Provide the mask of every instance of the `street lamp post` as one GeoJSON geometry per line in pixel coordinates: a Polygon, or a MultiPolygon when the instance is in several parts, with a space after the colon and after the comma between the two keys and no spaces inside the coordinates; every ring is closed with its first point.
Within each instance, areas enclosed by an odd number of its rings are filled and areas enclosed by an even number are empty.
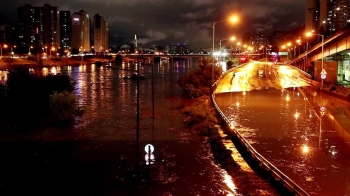
{"type": "Polygon", "coordinates": [[[287,44],[288,48],[288,53],[287,60],[290,60],[290,55],[292,58],[292,52],[289,52],[292,50],[290,50],[292,45],[289,41],[287,44]]]}
{"type": "Polygon", "coordinates": [[[46,56],[45,61],[47,62],[48,55],[47,52],[47,46],[45,46],[45,50],[46,56]]]}
{"type": "Polygon", "coordinates": [[[51,51],[55,51],[57,49],[55,47],[51,47],[50,52],[50,58],[52,58],[51,51]]]}
{"type": "Polygon", "coordinates": [[[4,45],[0,45],[0,54],[1,52],[0,57],[1,61],[2,59],[2,50],[3,46],[5,48],[7,48],[7,45],[5,43],[4,45]]]}
{"type": "Polygon", "coordinates": [[[220,47],[219,51],[221,54],[221,45],[222,41],[226,40],[228,39],[223,39],[219,41],[219,45],[220,47]]]}
{"type": "MultiPolygon", "coordinates": [[[[298,38],[297,43],[301,44],[299,43],[304,42],[306,43],[306,49],[304,50],[305,54],[304,63],[304,69],[303,69],[305,72],[307,60],[308,46],[308,42],[306,41],[302,41],[299,39],[298,38]]],[[[299,54],[300,56],[300,51],[299,54]]]]}
{"type": "MultiPolygon", "coordinates": [[[[220,48],[219,53],[221,58],[221,48],[222,44],[221,46],[222,41],[228,40],[230,39],[221,39],[219,42],[220,48]]],[[[230,40],[235,40],[235,37],[231,37],[230,40]]],[[[221,60],[221,59],[220,58],[220,60],[221,60]]]]}
{"type": "Polygon", "coordinates": [[[29,46],[28,56],[29,55],[31,55],[31,50],[32,46],[29,46]]]}
{"type": "MultiPolygon", "coordinates": [[[[321,54],[322,52],[322,57],[321,62],[322,72],[324,72],[324,35],[320,34],[309,33],[306,35],[311,36],[312,34],[315,35],[321,36],[322,40],[322,50],[321,54]]],[[[323,78],[321,78],[322,82],[321,86],[321,90],[323,87],[323,78]]]]}
{"type": "MultiPolygon", "coordinates": [[[[224,21],[213,22],[212,29],[213,29],[212,38],[212,76],[211,78],[213,83],[214,70],[214,66],[215,60],[214,56],[215,50],[215,26],[218,22],[219,23],[225,22],[230,20],[222,20],[224,21]]],[[[236,22],[237,20],[236,16],[235,18],[234,16],[231,20],[231,21],[236,22]]]]}
{"type": "MultiPolygon", "coordinates": [[[[262,58],[266,57],[265,58],[265,62],[267,62],[267,46],[261,45],[263,46],[260,46],[259,50],[262,50],[262,58]]],[[[259,55],[260,57],[260,52],[259,55]]]]}

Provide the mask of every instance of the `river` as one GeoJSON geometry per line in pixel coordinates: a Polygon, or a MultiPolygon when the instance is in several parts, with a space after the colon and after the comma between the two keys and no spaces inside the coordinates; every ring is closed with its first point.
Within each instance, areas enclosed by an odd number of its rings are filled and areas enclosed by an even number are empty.
{"type": "MultiPolygon", "coordinates": [[[[183,122],[182,108],[190,102],[180,97],[182,89],[175,83],[181,76],[196,67],[196,59],[169,62],[165,60],[157,64],[146,62],[140,66],[140,75],[147,77],[139,81],[140,88],[139,93],[140,98],[139,109],[139,143],[137,143],[137,80],[123,79],[137,72],[138,65],[126,63],[110,68],[104,66],[86,65],[28,69],[33,73],[45,75],[50,74],[67,74],[73,79],[75,88],[74,93],[79,99],[79,104],[85,108],[86,112],[82,117],[77,117],[73,125],[61,127],[49,127],[32,130],[22,130],[15,132],[0,130],[0,195],[34,194],[39,195],[189,195],[235,195],[237,189],[230,175],[215,162],[211,153],[210,146],[206,140],[186,127],[183,122]],[[153,153],[155,162],[152,166],[146,165],[144,147],[149,143],[155,148],[153,153]]],[[[5,82],[7,78],[7,71],[1,71],[1,82],[5,82]]]]}

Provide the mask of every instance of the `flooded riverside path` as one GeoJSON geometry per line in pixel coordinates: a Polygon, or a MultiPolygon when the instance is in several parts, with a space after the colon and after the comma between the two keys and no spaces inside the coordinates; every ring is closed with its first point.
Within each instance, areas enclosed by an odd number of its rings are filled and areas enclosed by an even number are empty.
{"type": "MultiPolygon", "coordinates": [[[[179,78],[195,66],[195,59],[190,61],[175,61],[173,65],[169,65],[168,61],[163,61],[158,65],[154,65],[154,124],[152,116],[152,64],[142,64],[140,71],[141,75],[147,78],[140,80],[140,132],[138,176],[136,170],[136,105],[137,81],[123,78],[137,72],[136,66],[132,64],[124,64],[114,69],[92,65],[56,67],[29,70],[38,74],[58,73],[70,75],[75,83],[74,95],[78,96],[80,105],[85,106],[86,112],[84,116],[77,118],[73,126],[43,128],[39,130],[18,130],[14,132],[7,130],[0,130],[0,195],[15,195],[24,194],[47,195],[220,195],[234,195],[242,191],[237,188],[234,181],[228,173],[215,163],[211,153],[211,148],[207,141],[196,133],[191,132],[184,124],[181,110],[188,101],[179,97],[182,91],[176,83],[179,78]],[[154,147],[155,164],[151,167],[146,166],[144,146],[151,143],[154,147]]],[[[256,191],[270,189],[258,186],[262,184],[257,183],[256,191]]]]}
{"type": "MultiPolygon", "coordinates": [[[[241,86],[252,87],[247,91],[237,91],[217,93],[215,97],[217,104],[232,124],[252,146],[264,157],[303,189],[311,195],[350,195],[350,173],[349,122],[349,103],[342,101],[323,93],[317,88],[313,86],[304,86],[296,87],[294,83],[288,87],[280,89],[269,86],[279,84],[279,80],[275,80],[272,76],[258,76],[254,67],[256,65],[250,65],[252,71],[247,73],[242,71],[245,67],[237,70],[236,74],[249,81],[241,86]],[[322,107],[324,107],[325,114],[321,115],[322,107]]],[[[287,78],[281,74],[279,78],[287,78]]],[[[232,88],[237,87],[233,83],[232,88]]]]}

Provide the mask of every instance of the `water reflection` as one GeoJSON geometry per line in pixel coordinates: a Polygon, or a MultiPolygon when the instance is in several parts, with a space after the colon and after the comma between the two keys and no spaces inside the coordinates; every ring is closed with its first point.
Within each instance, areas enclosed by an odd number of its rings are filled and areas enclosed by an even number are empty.
{"type": "MultiPolygon", "coordinates": [[[[66,186],[65,180],[60,181],[56,180],[54,184],[61,187],[71,187],[76,193],[78,190],[91,191],[91,187],[97,187],[106,190],[116,190],[116,193],[134,193],[134,187],[127,184],[131,178],[128,173],[135,162],[135,126],[137,85],[135,80],[122,78],[137,73],[137,65],[129,63],[125,63],[111,69],[104,66],[87,65],[55,67],[41,69],[35,68],[29,68],[30,72],[37,75],[58,74],[70,75],[74,83],[74,93],[79,99],[79,104],[86,107],[86,114],[82,117],[77,119],[75,125],[64,130],[50,128],[30,134],[34,141],[38,141],[32,149],[28,148],[29,144],[20,144],[28,150],[24,156],[27,160],[25,165],[20,166],[28,171],[26,176],[37,179],[29,183],[28,187],[38,183],[45,187],[53,188],[46,184],[54,179],[66,179],[74,185],[73,179],[84,183],[87,187],[66,186]],[[48,176],[48,171],[58,171],[57,173],[53,172],[48,176]],[[50,162],[42,164],[41,160],[50,162]],[[106,180],[102,185],[100,179],[106,180]],[[27,163],[33,161],[32,165],[27,163]]],[[[152,181],[140,189],[145,189],[145,194],[158,195],[237,195],[235,185],[229,174],[215,164],[212,158],[211,149],[203,138],[192,132],[183,124],[183,117],[180,112],[182,107],[187,104],[186,100],[179,98],[183,90],[175,83],[180,77],[194,67],[196,59],[189,61],[174,61],[173,65],[166,61],[162,61],[158,64],[140,64],[140,73],[147,78],[140,81],[140,109],[141,113],[140,122],[140,147],[152,143],[155,148],[154,155],[157,165],[151,172],[152,181]],[[154,73],[154,84],[155,114],[156,118],[152,119],[152,69],[154,73]]],[[[11,177],[18,168],[3,167],[3,160],[0,168],[7,168],[11,177]]],[[[2,81],[6,82],[7,72],[1,72],[2,81]]],[[[0,183],[3,182],[4,173],[1,169],[0,183]]],[[[13,155],[2,157],[10,162],[13,155]]],[[[145,155],[142,150],[140,156],[142,162],[145,155]]],[[[21,157],[22,149],[16,156],[21,157]]],[[[21,135],[21,140],[28,137],[21,135]]],[[[241,100],[239,107],[245,103],[241,100]]],[[[20,182],[16,182],[16,188],[20,182]]]]}

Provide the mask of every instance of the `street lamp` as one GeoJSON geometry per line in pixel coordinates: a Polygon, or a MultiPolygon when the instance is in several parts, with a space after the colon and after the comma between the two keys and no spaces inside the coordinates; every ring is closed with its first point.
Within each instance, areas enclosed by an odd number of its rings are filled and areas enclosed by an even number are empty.
{"type": "MultiPolygon", "coordinates": [[[[218,23],[226,22],[230,20],[225,20],[221,21],[213,22],[212,28],[213,28],[212,46],[213,47],[212,50],[212,78],[211,78],[213,82],[214,70],[214,65],[215,61],[214,57],[215,47],[215,25],[218,23]]],[[[232,22],[236,22],[238,20],[237,17],[232,17],[231,20],[232,22]]]]}
{"type": "MultiPolygon", "coordinates": [[[[321,36],[322,40],[322,56],[321,63],[322,71],[321,73],[325,72],[324,69],[324,35],[320,34],[310,33],[310,32],[306,34],[307,36],[316,35],[321,36]]],[[[322,82],[321,89],[323,88],[323,78],[321,78],[322,82]]]]}
{"type": "Polygon", "coordinates": [[[47,57],[48,59],[47,55],[48,57],[47,50],[47,46],[45,46],[45,50],[46,58],[45,57],[46,60],[45,61],[47,62],[47,57]]]}
{"type": "Polygon", "coordinates": [[[262,58],[266,57],[265,58],[265,62],[267,62],[267,46],[261,45],[263,46],[260,46],[259,50],[262,50],[262,58]]]}
{"type": "Polygon", "coordinates": [[[2,59],[2,50],[3,46],[5,48],[7,48],[7,45],[5,43],[4,45],[0,45],[1,52],[0,59],[2,59]]]}
{"type": "Polygon", "coordinates": [[[289,42],[287,43],[288,49],[287,48],[288,53],[287,60],[290,60],[290,57],[292,57],[291,53],[292,54],[290,51],[292,44],[289,42]]]}
{"type": "Polygon", "coordinates": [[[11,56],[13,59],[14,55],[14,48],[16,48],[16,45],[12,46],[11,47],[11,56]]]}
{"type": "Polygon", "coordinates": [[[79,50],[81,54],[80,54],[82,57],[82,62],[81,60],[82,65],[83,63],[84,55],[83,57],[84,53],[82,49],[84,48],[82,47],[80,47],[79,50]]]}
{"type": "MultiPolygon", "coordinates": [[[[219,41],[220,48],[219,52],[221,57],[221,45],[222,41],[229,40],[229,39],[223,39],[219,41]]],[[[230,40],[234,41],[235,39],[235,38],[233,35],[230,39],[230,40]]]]}
{"type": "Polygon", "coordinates": [[[31,55],[31,48],[32,48],[34,47],[30,46],[29,47],[28,55],[31,55]]]}
{"type": "MultiPolygon", "coordinates": [[[[299,39],[298,38],[297,43],[300,45],[301,42],[306,42],[306,50],[304,50],[305,54],[304,63],[304,70],[303,68],[304,72],[306,68],[307,58],[308,46],[308,42],[304,41],[302,41],[299,39]]],[[[300,51],[299,54],[300,56],[300,51]]]]}
{"type": "Polygon", "coordinates": [[[50,52],[50,58],[52,58],[51,51],[55,51],[55,47],[51,47],[50,52]]]}
{"type": "MultiPolygon", "coordinates": [[[[219,43],[220,47],[220,50],[219,50],[221,54],[221,45],[222,41],[228,40],[229,39],[222,39],[222,40],[221,39],[219,43]]],[[[234,41],[235,39],[234,35],[233,37],[230,38],[230,40],[234,41]]]]}

